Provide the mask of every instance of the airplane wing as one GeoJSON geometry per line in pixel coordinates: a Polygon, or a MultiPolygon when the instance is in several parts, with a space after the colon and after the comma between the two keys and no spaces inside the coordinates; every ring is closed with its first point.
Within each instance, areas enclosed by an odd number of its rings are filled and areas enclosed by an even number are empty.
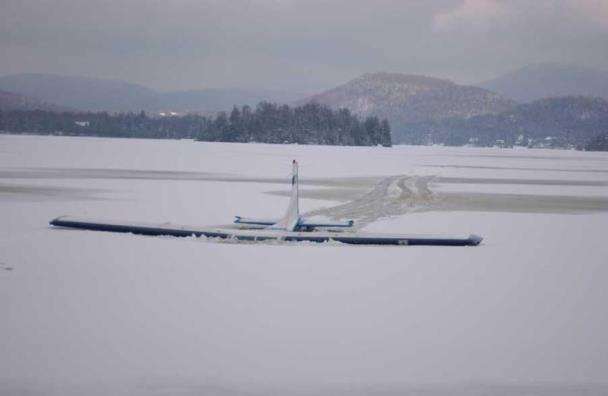
{"type": "MultiPolygon", "coordinates": [[[[335,222],[327,223],[305,220],[307,219],[300,218],[295,229],[298,230],[313,230],[317,228],[349,228],[354,225],[354,221],[350,220],[341,222],[335,222]]],[[[239,216],[235,216],[234,224],[239,224],[254,225],[263,226],[271,226],[276,224],[279,220],[277,219],[270,219],[248,218],[239,216]]]]}
{"type": "Polygon", "coordinates": [[[298,224],[300,228],[308,229],[323,228],[349,228],[354,225],[354,221],[352,220],[345,221],[339,222],[327,223],[311,221],[302,218],[298,224]]]}
{"type": "Polygon", "coordinates": [[[262,226],[270,226],[275,224],[280,220],[276,219],[265,219],[247,218],[239,216],[235,216],[235,218],[234,223],[239,224],[259,225],[262,226]]]}

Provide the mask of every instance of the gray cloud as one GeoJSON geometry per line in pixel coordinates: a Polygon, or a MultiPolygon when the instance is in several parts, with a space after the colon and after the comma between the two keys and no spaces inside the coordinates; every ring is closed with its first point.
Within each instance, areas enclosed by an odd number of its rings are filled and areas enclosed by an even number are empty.
{"type": "Polygon", "coordinates": [[[433,1],[349,0],[249,0],[213,1],[175,0],[171,1],[119,0],[2,0],[0,19],[0,74],[24,72],[47,72],[119,78],[163,89],[177,89],[211,87],[258,87],[315,90],[343,82],[363,72],[384,70],[434,75],[462,82],[479,81],[529,63],[550,61],[581,64],[608,69],[608,2],[597,0],[538,0],[441,0],[433,1]]]}

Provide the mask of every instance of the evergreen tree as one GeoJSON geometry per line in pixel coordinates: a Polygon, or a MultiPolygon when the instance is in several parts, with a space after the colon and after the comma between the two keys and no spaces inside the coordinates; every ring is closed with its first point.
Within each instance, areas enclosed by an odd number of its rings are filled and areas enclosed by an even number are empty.
{"type": "Polygon", "coordinates": [[[224,136],[226,141],[231,142],[241,141],[242,135],[242,127],[241,114],[238,108],[235,106],[231,112],[229,119],[229,125],[227,130],[224,136]]]}
{"type": "Polygon", "coordinates": [[[386,147],[391,147],[392,143],[391,142],[391,130],[390,125],[387,119],[383,119],[380,126],[380,140],[378,143],[386,147]]]}

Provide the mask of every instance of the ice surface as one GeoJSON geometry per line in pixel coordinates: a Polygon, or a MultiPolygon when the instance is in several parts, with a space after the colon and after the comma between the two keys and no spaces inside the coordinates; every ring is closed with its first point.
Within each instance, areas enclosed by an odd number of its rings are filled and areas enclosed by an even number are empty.
{"type": "Polygon", "coordinates": [[[608,154],[567,151],[424,147],[354,148],[83,138],[0,136],[0,394],[222,394],[542,394],[605,394],[608,368],[608,277],[607,210],[608,154]],[[190,238],[164,238],[52,229],[47,221],[60,215],[149,222],[208,225],[229,223],[234,215],[272,217],[283,212],[287,199],[270,191],[288,191],[291,159],[301,162],[302,211],[328,216],[357,213],[370,220],[364,230],[372,232],[480,234],[485,242],[476,248],[424,247],[353,247],[336,244],[225,244],[190,238]],[[440,201],[458,193],[455,205],[440,201]],[[307,196],[306,191],[326,191],[332,194],[307,196]],[[419,180],[430,180],[424,190],[415,186],[419,180]],[[374,219],[374,211],[387,214],[374,219]],[[372,193],[372,201],[360,198],[372,193]]]}

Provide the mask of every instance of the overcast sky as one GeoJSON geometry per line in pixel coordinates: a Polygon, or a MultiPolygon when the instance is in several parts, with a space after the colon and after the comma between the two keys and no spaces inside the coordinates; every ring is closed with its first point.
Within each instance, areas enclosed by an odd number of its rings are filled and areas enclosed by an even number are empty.
{"type": "Polygon", "coordinates": [[[608,70],[608,0],[299,0],[0,0],[0,75],[27,72],[69,74],[122,79],[162,90],[233,87],[284,89],[312,91],[342,83],[364,72],[391,71],[445,77],[463,83],[478,82],[530,63],[551,62],[579,64],[608,70]]]}

